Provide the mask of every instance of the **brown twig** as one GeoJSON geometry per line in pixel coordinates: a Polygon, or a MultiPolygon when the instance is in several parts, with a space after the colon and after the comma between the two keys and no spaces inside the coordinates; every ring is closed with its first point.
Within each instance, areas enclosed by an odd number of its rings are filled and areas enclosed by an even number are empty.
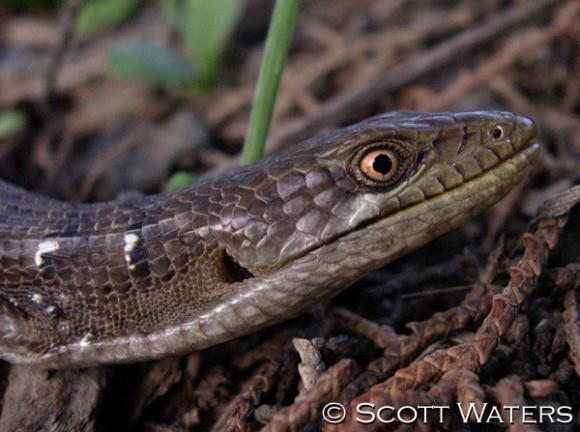
{"type": "Polygon", "coordinates": [[[56,80],[64,58],[67,51],[71,44],[74,32],[75,20],[76,15],[82,0],[68,0],[61,12],[61,32],[60,39],[47,70],[45,85],[45,101],[49,103],[54,97],[56,93],[56,80]]]}
{"type": "Polygon", "coordinates": [[[366,319],[344,308],[337,307],[333,311],[337,316],[341,325],[351,333],[355,335],[369,339],[378,347],[383,349],[399,341],[400,336],[396,334],[396,333],[392,327],[387,325],[380,325],[375,322],[366,319]]]}
{"type": "MultiPolygon", "coordinates": [[[[457,400],[462,406],[463,412],[469,412],[468,407],[473,406],[477,412],[481,412],[484,406],[485,394],[479,383],[479,376],[476,374],[470,371],[463,370],[457,385],[457,400]]],[[[470,414],[470,419],[474,420],[475,416],[475,412],[471,409],[470,414]]]]}
{"type": "Polygon", "coordinates": [[[576,185],[559,193],[549,200],[542,204],[538,210],[539,215],[532,223],[537,223],[539,219],[553,218],[557,218],[568,214],[573,207],[580,202],[580,185],[576,185]]]}
{"type": "Polygon", "coordinates": [[[494,399],[503,407],[500,411],[503,424],[509,425],[507,429],[510,432],[540,432],[539,428],[531,424],[526,424],[532,419],[525,418],[521,408],[527,405],[524,395],[524,387],[519,376],[514,375],[501,379],[494,388],[489,390],[493,395],[494,399]],[[518,407],[521,409],[509,409],[510,405],[512,407],[518,407]]]}
{"type": "Polygon", "coordinates": [[[355,361],[350,359],[343,359],[336,364],[329,368],[327,372],[322,375],[314,387],[299,394],[292,405],[284,408],[276,414],[270,423],[262,429],[262,432],[270,432],[295,431],[302,430],[303,426],[310,422],[319,421],[320,418],[319,407],[328,402],[335,400],[344,386],[354,378],[359,372],[359,367],[355,361]]]}
{"type": "Polygon", "coordinates": [[[569,290],[565,295],[564,305],[565,309],[562,315],[564,320],[564,331],[568,345],[570,349],[570,353],[569,356],[574,365],[576,373],[580,378],[580,319],[578,309],[576,294],[574,290],[569,290]]]}
{"type": "Polygon", "coordinates": [[[265,394],[274,386],[279,375],[284,359],[280,356],[276,359],[272,359],[260,367],[258,371],[252,378],[245,388],[236,398],[234,403],[235,405],[234,411],[227,422],[226,430],[243,432],[249,430],[249,421],[253,417],[253,413],[265,394]]]}

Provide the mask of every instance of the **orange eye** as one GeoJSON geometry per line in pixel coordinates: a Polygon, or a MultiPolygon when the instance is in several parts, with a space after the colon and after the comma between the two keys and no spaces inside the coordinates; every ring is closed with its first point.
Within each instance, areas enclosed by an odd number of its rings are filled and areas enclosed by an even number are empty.
{"type": "Polygon", "coordinates": [[[371,142],[363,146],[355,153],[347,166],[348,172],[353,179],[363,188],[368,188],[373,191],[383,190],[394,186],[399,183],[402,179],[410,175],[414,172],[418,162],[423,156],[415,144],[389,137],[389,141],[379,141],[371,142]]]}
{"type": "Polygon", "coordinates": [[[366,176],[372,180],[381,182],[389,180],[396,174],[399,163],[398,156],[393,152],[386,149],[378,149],[370,152],[363,157],[360,162],[360,169],[366,176]]]}

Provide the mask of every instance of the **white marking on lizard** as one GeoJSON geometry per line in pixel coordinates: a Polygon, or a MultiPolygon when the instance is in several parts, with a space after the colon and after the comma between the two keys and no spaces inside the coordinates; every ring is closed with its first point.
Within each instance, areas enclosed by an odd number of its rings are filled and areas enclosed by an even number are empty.
{"type": "Polygon", "coordinates": [[[88,346],[92,340],[94,336],[89,332],[83,337],[79,343],[79,346],[84,347],[88,346]]]}
{"type": "Polygon", "coordinates": [[[38,267],[42,266],[43,261],[42,254],[53,252],[59,250],[60,246],[56,240],[46,240],[39,243],[37,250],[35,254],[35,262],[38,267]]]}
{"type": "Polygon", "coordinates": [[[132,261],[131,254],[140,239],[138,235],[134,233],[125,234],[124,239],[125,244],[124,249],[124,258],[127,263],[130,270],[135,270],[135,265],[132,261]]]}

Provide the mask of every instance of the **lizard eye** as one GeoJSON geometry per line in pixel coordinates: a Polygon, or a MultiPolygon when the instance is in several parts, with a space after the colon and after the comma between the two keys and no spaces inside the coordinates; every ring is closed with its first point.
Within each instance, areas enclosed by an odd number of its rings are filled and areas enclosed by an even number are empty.
{"type": "Polygon", "coordinates": [[[369,152],[360,160],[360,168],[363,174],[372,180],[382,182],[390,180],[396,173],[399,163],[398,156],[393,152],[387,149],[377,149],[369,152]]]}
{"type": "Polygon", "coordinates": [[[392,141],[373,143],[358,151],[351,160],[349,166],[349,171],[352,177],[362,186],[374,189],[382,189],[390,187],[394,185],[411,172],[417,161],[417,151],[412,146],[400,141],[392,141]]]}

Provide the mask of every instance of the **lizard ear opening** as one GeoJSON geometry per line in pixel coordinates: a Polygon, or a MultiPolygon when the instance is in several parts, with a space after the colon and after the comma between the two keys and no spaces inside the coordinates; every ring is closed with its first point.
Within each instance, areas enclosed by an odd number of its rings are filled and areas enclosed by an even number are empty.
{"type": "Polygon", "coordinates": [[[242,282],[247,279],[255,277],[248,269],[244,268],[241,264],[232,257],[224,250],[223,251],[222,261],[224,269],[224,274],[226,281],[231,283],[238,282],[242,282]]]}

